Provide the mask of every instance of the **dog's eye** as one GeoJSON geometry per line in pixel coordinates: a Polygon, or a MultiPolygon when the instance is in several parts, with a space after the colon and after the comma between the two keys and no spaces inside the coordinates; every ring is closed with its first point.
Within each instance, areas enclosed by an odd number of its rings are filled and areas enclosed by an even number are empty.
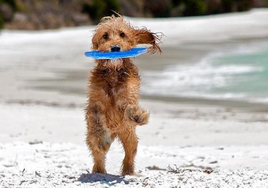
{"type": "Polygon", "coordinates": [[[120,32],[120,37],[124,38],[125,37],[125,33],[123,31],[121,34],[120,32]]]}
{"type": "Polygon", "coordinates": [[[103,36],[104,39],[108,39],[108,34],[106,32],[103,36]]]}

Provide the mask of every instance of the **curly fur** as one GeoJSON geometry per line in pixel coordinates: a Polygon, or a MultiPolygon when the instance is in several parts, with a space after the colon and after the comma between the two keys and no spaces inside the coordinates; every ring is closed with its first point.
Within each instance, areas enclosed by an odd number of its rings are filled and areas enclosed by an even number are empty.
{"type": "MultiPolygon", "coordinates": [[[[87,136],[86,142],[92,154],[94,160],[93,173],[107,173],[105,167],[105,157],[112,143],[116,137],[122,142],[125,152],[125,157],[122,166],[122,175],[134,175],[134,159],[137,151],[138,141],[136,134],[136,126],[147,124],[149,117],[149,112],[139,107],[138,101],[139,97],[140,78],[138,68],[133,64],[132,59],[128,58],[113,60],[96,60],[97,64],[91,73],[89,83],[88,104],[86,108],[87,136]]],[[[109,17],[104,17],[96,29],[92,41],[92,49],[104,52],[110,52],[113,45],[119,45],[122,51],[129,50],[139,44],[150,44],[149,51],[152,53],[161,52],[159,45],[160,39],[158,35],[149,31],[145,28],[141,29],[136,29],[133,27],[120,16],[118,17],[113,16],[109,17]]]]}

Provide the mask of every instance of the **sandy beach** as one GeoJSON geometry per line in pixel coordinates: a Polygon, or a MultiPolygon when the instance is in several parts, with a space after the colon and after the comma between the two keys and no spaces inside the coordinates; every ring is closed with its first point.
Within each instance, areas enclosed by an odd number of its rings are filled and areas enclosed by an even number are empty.
{"type": "Polygon", "coordinates": [[[174,186],[189,187],[232,187],[236,186],[249,187],[265,187],[268,181],[267,128],[267,114],[242,112],[231,108],[204,106],[180,105],[169,103],[146,101],[141,101],[142,105],[151,111],[151,119],[148,125],[137,128],[140,143],[136,160],[136,168],[141,177],[134,177],[128,176],[123,178],[124,182],[116,183],[123,177],[119,177],[121,162],[124,156],[121,144],[117,141],[114,142],[107,156],[107,169],[109,173],[117,176],[105,175],[98,178],[90,176],[92,161],[84,141],[85,137],[85,124],[82,107],[72,107],[29,104],[25,105],[11,104],[1,104],[0,112],[3,117],[1,121],[2,128],[0,136],[0,160],[1,187],[77,187],[108,187],[113,184],[117,187],[123,187],[131,185],[131,187],[169,187],[174,186]]]}
{"type": "MultiPolygon", "coordinates": [[[[120,177],[120,167],[124,154],[120,143],[116,141],[109,152],[107,159],[107,169],[110,175],[100,175],[92,177],[89,173],[92,167],[92,159],[84,141],[86,128],[83,109],[86,103],[87,81],[90,70],[94,65],[93,61],[83,56],[84,51],[90,50],[90,39],[94,27],[81,27],[54,31],[24,32],[4,30],[0,36],[0,82],[1,86],[0,97],[0,187],[110,187],[184,187],[264,187],[268,185],[268,124],[267,104],[254,103],[239,101],[180,97],[152,96],[147,93],[142,93],[140,105],[151,112],[150,121],[147,125],[136,128],[140,143],[136,160],[136,170],[143,176],[139,177],[120,177]]],[[[268,35],[268,11],[264,9],[249,12],[200,18],[163,20],[139,19],[127,18],[135,25],[145,25],[152,30],[159,31],[161,25],[166,36],[163,41],[163,54],[154,56],[147,55],[137,58],[135,62],[141,71],[141,76],[146,83],[146,70],[161,70],[170,65],[174,64],[174,60],[183,64],[190,64],[218,49],[225,50],[247,44],[259,44],[265,41],[268,35]],[[173,24],[185,30],[173,34],[168,26],[164,27],[161,23],[173,24]],[[197,25],[206,26],[206,24],[218,27],[214,30],[207,28],[201,31],[193,31],[197,25]],[[244,30],[251,27],[254,22],[256,28],[251,30],[244,30]],[[233,23],[247,18],[248,22],[233,23]],[[236,40],[236,45],[231,44],[236,40]]]]}

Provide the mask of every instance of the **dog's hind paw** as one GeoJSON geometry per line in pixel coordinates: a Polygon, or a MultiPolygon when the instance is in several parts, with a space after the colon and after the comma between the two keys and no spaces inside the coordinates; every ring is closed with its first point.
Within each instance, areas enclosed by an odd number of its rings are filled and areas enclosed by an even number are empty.
{"type": "Polygon", "coordinates": [[[125,112],[125,117],[126,117],[130,120],[138,124],[138,125],[142,125],[147,124],[149,119],[149,115],[150,115],[148,111],[145,110],[138,107],[128,107],[125,112]]]}

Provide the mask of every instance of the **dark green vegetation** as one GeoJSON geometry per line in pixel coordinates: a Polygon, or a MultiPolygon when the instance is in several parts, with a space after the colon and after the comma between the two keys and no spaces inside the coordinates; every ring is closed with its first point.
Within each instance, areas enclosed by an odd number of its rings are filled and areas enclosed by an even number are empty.
{"type": "Polygon", "coordinates": [[[120,7],[121,9],[119,2],[116,0],[93,0],[92,3],[84,3],[82,8],[82,12],[85,13],[87,13],[90,17],[91,18],[96,21],[100,20],[103,16],[112,14],[111,13],[111,9],[112,10],[116,12],[120,12],[120,7]]]}
{"type": "Polygon", "coordinates": [[[145,0],[145,11],[155,17],[166,17],[189,16],[195,16],[215,14],[234,12],[246,11],[252,8],[261,7],[268,7],[268,0],[145,0]]]}
{"type": "Polygon", "coordinates": [[[17,8],[15,0],[0,0],[0,28],[2,28],[5,22],[9,22],[12,21],[13,17],[15,11],[17,11],[17,8]]]}
{"type": "Polygon", "coordinates": [[[245,11],[257,7],[268,7],[268,0],[46,0],[42,1],[38,0],[0,0],[0,27],[4,27],[10,29],[26,29],[30,30],[39,29],[47,29],[63,27],[85,25],[99,23],[100,18],[104,16],[111,15],[114,11],[127,16],[140,17],[168,17],[191,16],[195,16],[234,12],[245,11]]]}

